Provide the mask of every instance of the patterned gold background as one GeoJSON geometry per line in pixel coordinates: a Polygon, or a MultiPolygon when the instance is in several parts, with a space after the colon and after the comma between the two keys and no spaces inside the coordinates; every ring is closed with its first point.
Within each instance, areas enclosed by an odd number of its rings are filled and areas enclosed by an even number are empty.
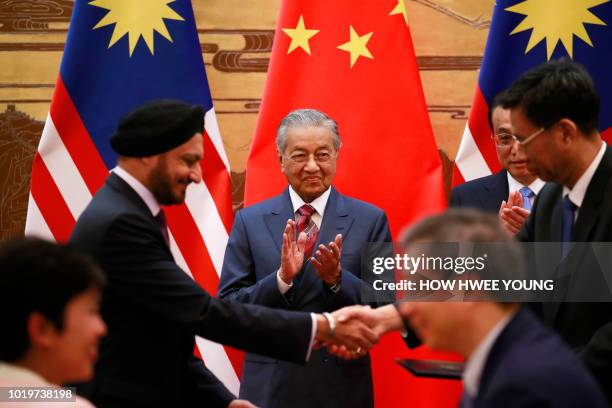
{"type": "MultiPolygon", "coordinates": [[[[74,2],[67,0],[0,0],[0,148],[0,238],[22,233],[25,222],[31,165],[51,99],[74,2]]],[[[231,165],[235,208],[241,204],[246,160],[255,124],[270,54],[280,0],[193,0],[200,40],[220,130],[231,165]]],[[[468,115],[492,13],[493,0],[405,0],[414,44],[428,107],[437,143],[442,153],[447,173],[458,148],[468,115]]]]}

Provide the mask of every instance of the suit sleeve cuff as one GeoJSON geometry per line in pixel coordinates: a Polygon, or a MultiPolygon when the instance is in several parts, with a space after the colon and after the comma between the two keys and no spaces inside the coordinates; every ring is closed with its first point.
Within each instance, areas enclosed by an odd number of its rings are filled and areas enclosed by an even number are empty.
{"type": "Polygon", "coordinates": [[[305,360],[306,362],[309,361],[316,337],[317,321],[315,313],[310,313],[312,322],[311,333],[310,341],[305,360]]]}
{"type": "Polygon", "coordinates": [[[421,345],[422,343],[420,339],[414,331],[409,324],[407,320],[402,317],[400,312],[398,303],[394,302],[393,304],[401,318],[403,323],[403,328],[399,331],[402,337],[407,346],[411,349],[421,345]]]}
{"type": "Polygon", "coordinates": [[[293,281],[289,284],[286,283],[281,279],[280,274],[280,269],[279,269],[276,274],[277,278],[277,284],[279,292],[284,295],[293,285],[293,281]]]}

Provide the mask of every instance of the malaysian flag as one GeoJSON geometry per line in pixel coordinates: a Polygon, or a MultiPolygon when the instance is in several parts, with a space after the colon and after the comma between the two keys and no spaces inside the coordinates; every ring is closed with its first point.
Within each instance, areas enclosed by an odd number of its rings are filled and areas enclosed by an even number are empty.
{"type": "MultiPolygon", "coordinates": [[[[201,163],[204,182],[189,187],[185,204],[166,209],[174,257],[178,264],[210,293],[216,293],[226,244],[233,220],[229,165],[217,124],[208,85],[191,0],[150,0],[145,3],[140,0],[76,0],[56,87],[33,167],[25,234],[35,235],[62,242],[67,240],[79,216],[116,163],[116,155],[111,149],[108,140],[121,116],[147,101],[163,98],[177,99],[205,106],[204,158],[201,163]]],[[[238,393],[241,364],[240,353],[198,337],[197,345],[209,368],[233,392],[238,393]]]]}
{"type": "Polygon", "coordinates": [[[585,0],[552,2],[537,0],[498,0],[495,4],[491,26],[472,107],[455,162],[453,185],[492,174],[500,170],[487,118],[489,106],[496,94],[505,89],[525,71],[549,60],[566,57],[584,65],[592,76],[601,97],[600,130],[609,143],[612,139],[612,77],[609,72],[612,61],[612,2],[608,0],[585,0]]]}

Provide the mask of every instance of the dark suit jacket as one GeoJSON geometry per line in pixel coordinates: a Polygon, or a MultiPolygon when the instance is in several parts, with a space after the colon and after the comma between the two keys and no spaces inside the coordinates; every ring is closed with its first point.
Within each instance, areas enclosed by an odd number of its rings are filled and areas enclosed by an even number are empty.
{"type": "MultiPolygon", "coordinates": [[[[219,285],[219,297],[285,309],[317,312],[332,311],[347,305],[361,303],[361,251],[366,242],[392,242],[386,216],[383,211],[369,204],[340,194],[332,188],[326,207],[318,237],[318,243],[330,243],[339,232],[343,235],[341,289],[336,293],[331,292],[318,276],[313,266],[308,264],[303,268],[290,291],[282,296],[277,285],[277,272],[280,266],[282,236],[287,220],[295,217],[288,189],[280,195],[242,210],[237,215],[230,235],[219,285]]],[[[247,354],[243,374],[240,396],[247,399],[264,408],[281,407],[313,407],[317,406],[342,407],[373,407],[373,399],[370,361],[368,357],[348,362],[342,361],[322,350],[316,350],[305,367],[254,354],[247,354]]]]}
{"type": "Polygon", "coordinates": [[[528,310],[520,310],[502,331],[494,343],[485,363],[480,382],[478,394],[473,403],[473,408],[522,408],[526,407],[541,408],[604,408],[608,406],[602,393],[595,381],[581,363],[558,337],[544,328],[528,310]]]}
{"type": "Polygon", "coordinates": [[[456,186],[452,191],[449,205],[452,207],[466,207],[479,209],[487,212],[498,213],[502,200],[507,200],[509,193],[509,188],[506,169],[499,172],[488,176],[475,179],[456,186]]]}
{"type": "Polygon", "coordinates": [[[311,318],[308,314],[274,310],[225,300],[216,300],[203,290],[177,266],[149,209],[133,189],[115,174],[111,174],[78,220],[70,240],[74,244],[93,255],[101,264],[108,277],[108,285],[104,292],[101,311],[108,328],[108,335],[103,339],[93,381],[85,388],[87,396],[99,407],[133,407],[170,406],[225,407],[232,397],[193,355],[195,334],[238,348],[300,363],[304,362],[311,335],[311,318]]]}
{"type": "MultiPolygon", "coordinates": [[[[565,341],[582,356],[588,356],[609,354],[612,349],[612,336],[598,335],[599,341],[590,342],[597,332],[612,321],[612,302],[570,303],[550,302],[542,304],[542,311],[544,322],[558,332],[565,341]]],[[[589,185],[574,225],[572,242],[612,242],[612,148],[607,147],[604,156],[589,185]]],[[[555,183],[547,183],[539,194],[529,217],[517,236],[521,241],[532,242],[562,242],[562,198],[563,186],[555,183]]],[[[576,292],[586,285],[592,289],[587,295],[594,296],[593,289],[608,292],[609,299],[609,287],[603,275],[610,279],[611,270],[598,267],[599,263],[590,252],[581,250],[568,253],[569,269],[579,272],[572,275],[567,290],[576,292]],[[592,284],[598,280],[601,284],[592,284]]],[[[612,359],[595,363],[591,357],[584,361],[593,372],[612,403],[612,359]]],[[[547,263],[554,264],[556,260],[550,259],[547,263]]],[[[601,297],[607,296],[602,292],[601,297]]]]}

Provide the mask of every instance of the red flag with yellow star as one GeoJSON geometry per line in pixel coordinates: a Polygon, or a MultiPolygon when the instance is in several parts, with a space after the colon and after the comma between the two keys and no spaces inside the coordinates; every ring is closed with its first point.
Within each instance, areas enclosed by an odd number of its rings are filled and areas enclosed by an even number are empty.
{"type": "MultiPolygon", "coordinates": [[[[425,215],[441,211],[445,206],[442,169],[429,120],[407,21],[406,9],[402,0],[317,0],[303,1],[287,0],[282,2],[262,104],[247,164],[245,205],[252,204],[280,193],[288,185],[280,170],[275,144],[276,131],[280,121],[289,111],[300,108],[314,108],[324,112],[337,121],[343,145],[337,161],[337,172],[332,184],[342,193],[372,203],[386,211],[394,237],[408,224],[425,215]]],[[[395,357],[434,357],[429,351],[407,349],[399,337],[390,336],[373,350],[373,364],[376,407],[456,406],[460,390],[460,382],[414,378],[395,363],[395,357]]]]}
{"type": "Polygon", "coordinates": [[[279,168],[275,144],[276,130],[280,121],[289,111],[299,108],[313,108],[321,110],[337,121],[343,143],[334,184],[342,193],[368,201],[384,209],[389,217],[394,236],[406,225],[424,215],[442,210],[445,205],[441,164],[432,133],[408,26],[404,4],[395,0],[332,1],[314,0],[310,1],[284,1],[281,6],[269,70],[256,129],[247,164],[245,203],[255,203],[279,193],[287,184],[279,168]]]}

